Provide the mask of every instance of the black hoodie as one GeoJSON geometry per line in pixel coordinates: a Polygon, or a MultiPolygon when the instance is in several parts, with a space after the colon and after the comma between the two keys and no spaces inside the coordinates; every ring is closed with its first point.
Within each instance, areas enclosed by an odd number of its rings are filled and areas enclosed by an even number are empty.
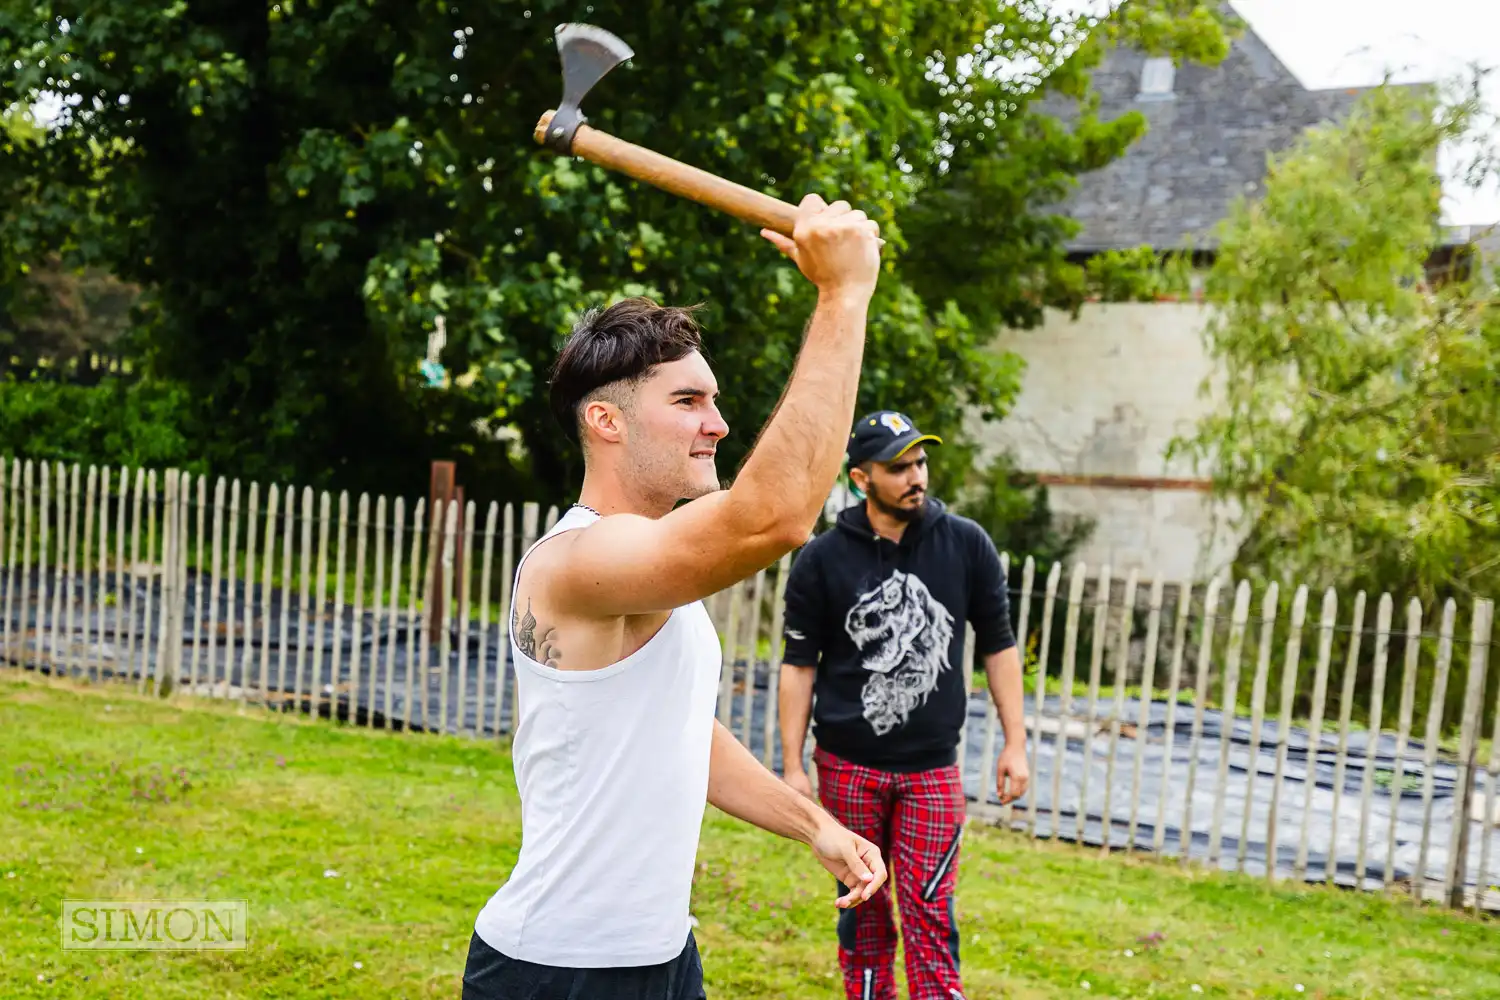
{"type": "Polygon", "coordinates": [[[974,521],[948,512],[941,502],[928,497],[923,516],[907,526],[898,545],[875,534],[862,503],[840,512],[834,528],[809,541],[793,562],[785,594],[785,664],[816,668],[813,733],[820,748],[851,763],[891,772],[915,772],[954,764],[959,736],[967,717],[963,655],[966,621],[974,626],[977,652],[987,656],[1014,646],[1005,581],[994,543],[974,521]]]}

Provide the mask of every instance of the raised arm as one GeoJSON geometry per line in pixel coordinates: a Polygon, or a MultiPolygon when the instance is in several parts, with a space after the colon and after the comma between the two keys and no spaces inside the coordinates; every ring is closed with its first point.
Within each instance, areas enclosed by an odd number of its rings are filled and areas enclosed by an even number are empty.
{"type": "Polygon", "coordinates": [[[868,307],[880,269],[878,225],[843,201],[828,205],[812,194],[802,201],[792,241],[767,230],[762,234],[792,259],[818,290],[817,302],[787,390],[731,487],[681,505],[660,519],[621,514],[601,519],[566,542],[571,548],[548,589],[560,605],[596,618],[662,612],[711,595],[765,567],[807,540],[838,474],[852,420],[864,348],[868,307]]]}

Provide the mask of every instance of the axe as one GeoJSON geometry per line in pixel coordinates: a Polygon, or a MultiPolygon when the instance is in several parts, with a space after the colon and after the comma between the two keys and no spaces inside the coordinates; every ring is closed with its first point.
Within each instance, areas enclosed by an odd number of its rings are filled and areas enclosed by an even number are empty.
{"type": "Polygon", "coordinates": [[[574,155],[679,196],[684,197],[791,238],[797,211],[793,205],[590,127],[579,109],[583,98],[611,69],[635,55],[632,49],[612,33],[588,24],[560,24],[555,33],[563,72],[564,90],[560,106],[542,116],[533,134],[538,143],[562,155],[574,155]]]}

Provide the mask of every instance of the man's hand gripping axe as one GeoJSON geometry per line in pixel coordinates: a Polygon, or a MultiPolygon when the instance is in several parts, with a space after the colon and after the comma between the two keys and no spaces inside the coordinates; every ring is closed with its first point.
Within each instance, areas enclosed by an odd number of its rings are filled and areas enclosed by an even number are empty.
{"type": "Polygon", "coordinates": [[[763,228],[792,237],[797,211],[792,205],[671,158],[614,137],[588,126],[580,109],[581,100],[611,69],[635,55],[632,49],[612,33],[586,24],[562,24],[555,31],[563,71],[564,91],[560,107],[543,115],[533,135],[538,143],[561,154],[579,156],[598,165],[622,173],[663,190],[719,210],[763,228]]]}

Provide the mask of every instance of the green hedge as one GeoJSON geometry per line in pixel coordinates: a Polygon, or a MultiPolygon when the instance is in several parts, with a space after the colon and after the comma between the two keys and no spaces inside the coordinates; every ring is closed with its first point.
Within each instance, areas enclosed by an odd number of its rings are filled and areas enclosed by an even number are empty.
{"type": "Polygon", "coordinates": [[[156,381],[108,378],[92,387],[38,379],[19,380],[8,378],[0,382],[0,455],[70,463],[141,467],[173,467],[201,474],[203,463],[190,453],[182,422],[189,409],[185,390],[175,384],[156,381]]]}

